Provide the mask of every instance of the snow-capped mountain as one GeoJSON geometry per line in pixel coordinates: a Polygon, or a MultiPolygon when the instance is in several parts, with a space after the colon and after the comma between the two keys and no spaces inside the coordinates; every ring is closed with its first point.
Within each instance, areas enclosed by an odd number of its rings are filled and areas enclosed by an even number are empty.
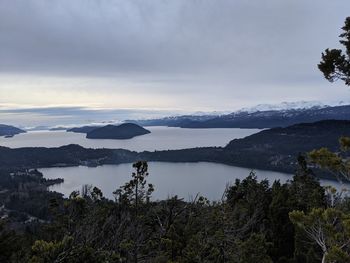
{"type": "Polygon", "coordinates": [[[215,116],[211,115],[196,116],[192,115],[188,115],[149,120],[135,121],[137,124],[148,126],[167,126],[187,128],[260,128],[283,127],[299,123],[306,123],[324,120],[350,120],[350,105],[345,102],[332,103],[337,106],[331,106],[327,103],[305,102],[299,102],[297,103],[282,103],[278,105],[259,105],[256,107],[242,110],[227,114],[215,116]]]}
{"type": "Polygon", "coordinates": [[[324,108],[337,106],[350,105],[350,102],[342,101],[332,101],[328,102],[312,101],[299,101],[295,102],[284,102],[277,104],[260,104],[256,105],[256,106],[243,108],[233,113],[238,113],[245,112],[252,113],[260,111],[284,111],[300,109],[320,109],[324,108]]]}

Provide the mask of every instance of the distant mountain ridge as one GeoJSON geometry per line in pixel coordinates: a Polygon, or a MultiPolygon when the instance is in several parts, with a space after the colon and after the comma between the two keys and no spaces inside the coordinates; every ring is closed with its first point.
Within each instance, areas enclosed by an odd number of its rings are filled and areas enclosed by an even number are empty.
{"type": "Polygon", "coordinates": [[[328,107],[343,106],[350,105],[350,102],[341,101],[335,102],[328,102],[328,103],[317,101],[297,101],[295,102],[282,102],[278,104],[260,104],[256,105],[256,106],[243,108],[237,111],[238,112],[247,112],[251,113],[259,111],[282,111],[307,109],[311,109],[311,108],[315,109],[319,109],[328,107]]]}
{"type": "Polygon", "coordinates": [[[21,133],[25,133],[26,131],[23,130],[13,126],[2,124],[0,124],[0,136],[12,137],[13,136],[21,133]]]}
{"type": "Polygon", "coordinates": [[[300,123],[313,122],[331,119],[334,120],[350,120],[350,105],[337,106],[317,105],[307,108],[257,111],[252,112],[248,111],[239,111],[228,114],[216,116],[211,116],[207,115],[203,116],[192,116],[190,115],[149,120],[133,121],[135,123],[146,126],[163,126],[187,128],[263,128],[284,127],[300,123]]]}
{"type": "Polygon", "coordinates": [[[103,126],[81,126],[83,127],[78,127],[70,128],[65,131],[69,132],[80,133],[85,133],[85,134],[94,130],[95,129],[102,127],[103,126]]]}
{"type": "Polygon", "coordinates": [[[137,120],[127,120],[124,122],[130,123],[134,123],[143,126],[163,126],[176,127],[180,127],[185,124],[192,121],[197,121],[199,122],[209,120],[218,116],[220,115],[182,115],[180,116],[171,116],[157,119],[137,120]]]}

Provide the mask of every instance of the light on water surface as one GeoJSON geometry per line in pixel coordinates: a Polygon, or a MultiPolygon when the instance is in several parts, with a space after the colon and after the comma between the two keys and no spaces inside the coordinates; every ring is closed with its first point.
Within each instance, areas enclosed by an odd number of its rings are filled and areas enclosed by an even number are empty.
{"type": "MultiPolygon", "coordinates": [[[[211,200],[220,200],[227,184],[232,184],[237,179],[243,179],[247,177],[251,171],[250,169],[231,166],[220,164],[203,162],[195,163],[179,163],[157,162],[149,162],[149,176],[146,181],[155,185],[155,191],[153,195],[155,199],[163,199],[175,195],[188,200],[199,194],[204,196],[211,200]]],[[[77,167],[49,168],[40,169],[46,179],[63,178],[65,183],[53,186],[51,190],[60,192],[68,196],[73,190],[80,190],[82,185],[89,184],[99,187],[107,198],[113,198],[112,192],[131,179],[132,168],[132,164],[123,164],[119,165],[105,165],[97,167],[89,167],[81,166],[77,167]]],[[[279,180],[283,183],[291,179],[293,175],[276,172],[255,170],[258,180],[268,179],[271,183],[275,180],[279,180]]],[[[335,181],[325,180],[321,180],[321,184],[326,185],[332,185],[340,189],[340,184],[335,181]]]]}

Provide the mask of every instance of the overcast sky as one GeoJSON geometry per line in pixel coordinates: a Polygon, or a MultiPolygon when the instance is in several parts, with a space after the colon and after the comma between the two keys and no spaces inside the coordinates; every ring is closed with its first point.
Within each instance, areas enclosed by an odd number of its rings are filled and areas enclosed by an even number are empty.
{"type": "Polygon", "coordinates": [[[321,52],[328,47],[338,47],[338,35],[346,17],[350,15],[350,0],[185,0],[43,0],[0,0],[0,107],[5,108],[59,107],[63,106],[123,109],[174,109],[190,111],[205,110],[232,110],[261,103],[278,103],[282,101],[315,100],[325,101],[350,99],[349,90],[341,83],[331,84],[324,80],[317,68],[321,52]]]}

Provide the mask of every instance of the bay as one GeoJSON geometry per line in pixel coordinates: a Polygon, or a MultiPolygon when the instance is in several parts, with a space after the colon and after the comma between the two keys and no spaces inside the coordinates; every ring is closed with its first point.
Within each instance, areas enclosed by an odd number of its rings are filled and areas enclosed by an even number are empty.
{"type": "MultiPolygon", "coordinates": [[[[244,179],[251,173],[250,169],[206,162],[192,163],[149,162],[149,176],[147,182],[155,185],[154,199],[163,199],[176,195],[189,201],[198,194],[206,197],[210,200],[220,200],[227,185],[234,183],[236,179],[244,179]]],[[[64,178],[64,183],[52,186],[49,190],[60,192],[67,196],[74,190],[80,190],[83,184],[88,184],[99,187],[107,198],[113,199],[112,192],[131,179],[132,168],[132,164],[121,164],[119,165],[105,165],[97,167],[87,167],[83,166],[58,168],[44,168],[39,170],[44,174],[44,177],[49,179],[60,178],[64,178]]],[[[271,184],[274,180],[279,180],[283,183],[291,179],[293,175],[284,173],[258,170],[255,173],[259,181],[267,178],[271,184]]],[[[342,187],[337,181],[321,180],[321,185],[331,185],[339,189],[342,187]]]]}

